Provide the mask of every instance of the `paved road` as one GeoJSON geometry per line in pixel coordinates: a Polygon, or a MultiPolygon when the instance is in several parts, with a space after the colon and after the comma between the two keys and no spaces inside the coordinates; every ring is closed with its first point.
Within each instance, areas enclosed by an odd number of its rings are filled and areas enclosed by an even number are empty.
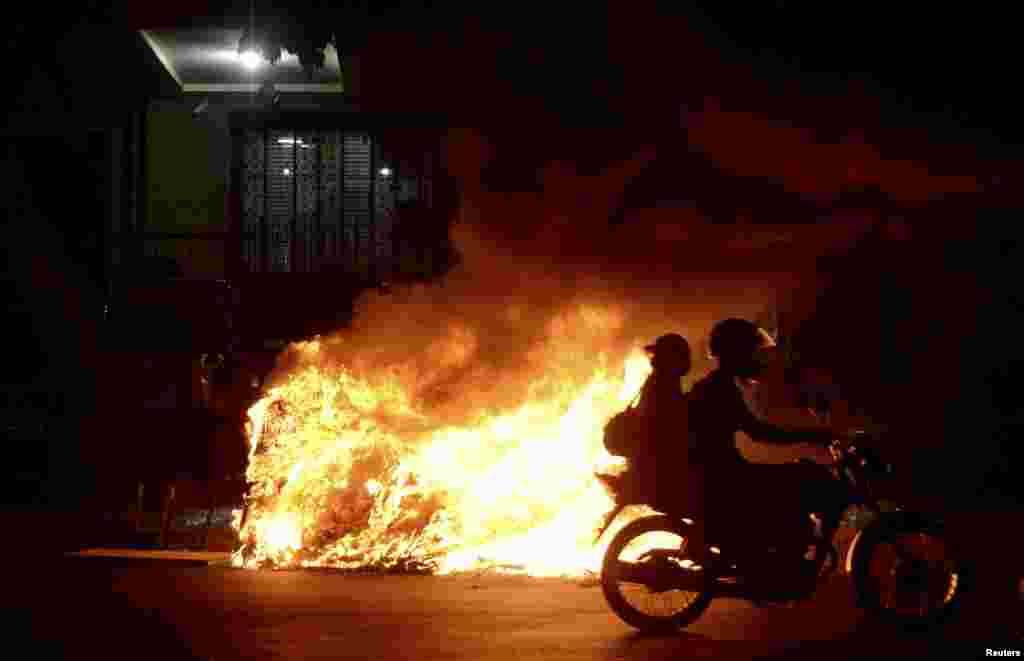
{"type": "Polygon", "coordinates": [[[782,655],[821,659],[902,655],[922,656],[957,650],[957,658],[981,658],[1009,617],[1005,601],[993,617],[975,607],[940,633],[914,637],[874,624],[852,606],[845,577],[826,584],[814,600],[792,608],[760,609],[735,600],[716,601],[702,619],[677,636],[640,636],[613,616],[597,588],[562,580],[504,576],[481,577],[373,576],[308,571],[256,572],[213,566],[189,567],[155,563],[143,565],[93,559],[66,559],[35,568],[13,566],[8,571],[14,578],[5,591],[5,622],[35,642],[26,658],[167,659],[458,659],[669,659],[697,655],[735,659],[782,655]]]}

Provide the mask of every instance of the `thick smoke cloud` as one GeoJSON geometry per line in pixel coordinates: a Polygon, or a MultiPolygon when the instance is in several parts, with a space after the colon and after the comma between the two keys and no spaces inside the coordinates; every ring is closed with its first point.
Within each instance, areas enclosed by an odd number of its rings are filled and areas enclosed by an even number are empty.
{"type": "MultiPolygon", "coordinates": [[[[613,162],[596,174],[581,175],[567,162],[544,162],[536,175],[539,190],[522,192],[492,191],[481,179],[481,171],[504,155],[480,131],[454,130],[447,136],[446,164],[462,192],[462,202],[451,228],[462,262],[437,283],[369,292],[357,302],[353,325],[322,341],[315,360],[343,364],[361,378],[399,378],[417,405],[446,424],[465,423],[469,417],[507,409],[538,395],[538,383],[551,376],[570,381],[588,378],[602,362],[619,371],[628,351],[667,331],[680,332],[692,340],[697,360],[711,323],[727,315],[754,317],[770,303],[777,285],[762,274],[692,273],[679,255],[685,246],[686,210],[673,214],[653,212],[626,227],[611,227],[608,215],[626,181],[650,155],[642,151],[613,162]],[[677,240],[664,240],[673,231],[677,240]]],[[[279,382],[308,356],[295,347],[283,355],[275,375],[279,382]]]]}
{"type": "MultiPolygon", "coordinates": [[[[843,219],[830,224],[788,217],[819,201],[826,205],[852,186],[874,186],[900,199],[928,199],[939,191],[969,189],[971,181],[933,179],[919,164],[892,160],[889,151],[873,148],[881,122],[877,100],[840,82],[841,100],[788,88],[783,95],[747,65],[733,64],[688,21],[657,20],[633,6],[605,16],[607,31],[592,37],[622,68],[586,59],[570,76],[539,77],[531,44],[548,47],[545,71],[557,60],[579,65],[576,53],[591,52],[573,40],[566,48],[550,50],[565,35],[550,28],[543,40],[531,23],[530,39],[517,43],[505,18],[424,43],[381,36],[361,60],[361,96],[367,109],[429,110],[491,125],[480,130],[452,130],[445,143],[446,169],[456,178],[463,200],[452,230],[464,262],[441,283],[383,295],[368,293],[358,304],[353,327],[338,333],[331,354],[372,374],[408,366],[419,375],[416,392],[439,408],[454,398],[475,398],[482,405],[521,395],[538,371],[557,367],[550,337],[557,321],[584,303],[608,311],[615,328],[572,346],[615,352],[673,330],[689,337],[699,360],[711,323],[726,316],[755,317],[813,268],[815,233],[860,233],[872,218],[843,219]],[[741,260],[735,225],[737,207],[749,207],[753,223],[800,223],[801,244],[782,257],[774,247],[768,250],[782,274],[741,260]],[[622,225],[609,222],[632,181],[656,159],[661,170],[649,208],[631,209],[622,225]],[[392,85],[398,61],[418,61],[425,69],[448,74],[415,78],[398,87],[392,85]],[[594,89],[564,88],[590,71],[594,89]],[[701,159],[707,161],[699,178],[688,167],[701,159]],[[618,129],[595,126],[618,117],[618,129]]],[[[579,319],[570,339],[585,336],[579,319]]]]}

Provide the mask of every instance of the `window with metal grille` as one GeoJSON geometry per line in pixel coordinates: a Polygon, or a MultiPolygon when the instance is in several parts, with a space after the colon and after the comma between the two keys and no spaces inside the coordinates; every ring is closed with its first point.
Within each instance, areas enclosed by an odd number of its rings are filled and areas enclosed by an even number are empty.
{"type": "Polygon", "coordinates": [[[354,273],[385,275],[392,269],[393,253],[391,237],[396,195],[402,188],[391,165],[382,161],[380,147],[371,133],[363,131],[266,129],[245,131],[242,149],[242,256],[248,272],[313,272],[336,268],[354,273]]]}

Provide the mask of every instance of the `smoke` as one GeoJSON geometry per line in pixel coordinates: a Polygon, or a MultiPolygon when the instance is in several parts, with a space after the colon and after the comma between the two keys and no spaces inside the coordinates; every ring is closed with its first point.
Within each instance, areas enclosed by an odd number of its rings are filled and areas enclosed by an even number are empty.
{"type": "Polygon", "coordinates": [[[543,161],[535,174],[539,189],[515,192],[490,190],[480,176],[486,165],[506,156],[480,132],[461,130],[448,134],[446,156],[448,170],[457,180],[463,197],[451,230],[462,261],[439,282],[397,288],[388,293],[368,292],[358,301],[352,326],[321,340],[313,355],[297,344],[283,354],[270,383],[279,383],[305,361],[340,365],[365,379],[398,379],[419,410],[428,411],[439,424],[455,424],[521,404],[535,395],[539,382],[577,382],[592,375],[596,364],[619,370],[628,351],[666,332],[679,332],[690,339],[699,360],[704,338],[714,320],[733,315],[753,317],[771,301],[777,285],[756,274],[688,273],[684,254],[688,210],[669,215],[657,209],[624,227],[612,227],[607,220],[618,193],[651,155],[642,147],[593,174],[580,174],[571,162],[543,161]]]}

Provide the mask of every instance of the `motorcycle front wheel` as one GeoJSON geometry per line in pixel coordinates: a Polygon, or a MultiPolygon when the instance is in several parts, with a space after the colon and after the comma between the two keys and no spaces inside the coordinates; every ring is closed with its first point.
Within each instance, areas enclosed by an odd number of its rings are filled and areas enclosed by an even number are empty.
{"type": "Polygon", "coordinates": [[[852,574],[860,605],[881,618],[902,627],[925,628],[941,623],[954,612],[959,603],[966,584],[965,568],[955,557],[941,529],[924,521],[906,520],[894,525],[864,530],[864,538],[857,545],[852,574]]]}
{"type": "Polygon", "coordinates": [[[711,581],[699,567],[688,545],[687,524],[667,516],[657,515],[635,520],[626,526],[614,537],[604,555],[601,577],[602,590],[610,607],[623,621],[642,631],[663,631],[681,628],[694,621],[706,610],[712,601],[711,581]]]}

